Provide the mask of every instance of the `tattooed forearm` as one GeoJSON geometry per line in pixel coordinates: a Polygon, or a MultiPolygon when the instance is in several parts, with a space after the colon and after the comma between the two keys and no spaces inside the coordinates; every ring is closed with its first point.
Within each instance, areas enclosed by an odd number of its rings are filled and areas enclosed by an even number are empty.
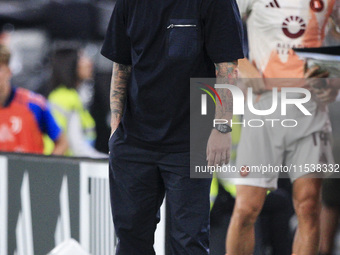
{"type": "Polygon", "coordinates": [[[131,70],[131,66],[124,65],[116,63],[113,63],[113,68],[111,84],[110,98],[111,118],[111,125],[112,129],[116,129],[121,119],[123,113],[127,87],[128,81],[130,78],[131,70]]]}
{"type": "MultiPolygon", "coordinates": [[[[237,68],[238,62],[236,61],[232,62],[227,62],[216,64],[215,63],[216,68],[216,72],[217,84],[225,84],[236,85],[237,80],[238,76],[238,70],[237,68]]],[[[217,91],[221,98],[222,104],[222,105],[217,104],[216,107],[216,115],[215,113],[216,118],[224,119],[228,119],[232,118],[233,106],[233,98],[231,93],[230,90],[226,89],[217,89],[217,91]]]]}

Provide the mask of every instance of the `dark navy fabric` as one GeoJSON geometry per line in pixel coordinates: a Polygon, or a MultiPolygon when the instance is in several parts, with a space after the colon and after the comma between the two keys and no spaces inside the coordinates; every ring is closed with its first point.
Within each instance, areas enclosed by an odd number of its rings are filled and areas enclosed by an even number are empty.
{"type": "Polygon", "coordinates": [[[237,5],[235,0],[164,0],[160,1],[142,0],[117,0],[108,29],[102,50],[103,55],[113,61],[122,64],[132,66],[132,75],[128,86],[126,106],[121,124],[119,128],[124,135],[125,142],[144,148],[167,152],[174,152],[189,151],[190,139],[189,130],[190,78],[199,77],[215,77],[214,63],[228,62],[243,58],[242,41],[242,25],[237,5]]]}
{"type": "Polygon", "coordinates": [[[167,221],[169,225],[168,237],[171,254],[182,255],[186,254],[195,255],[209,255],[209,218],[210,204],[209,195],[211,179],[191,179],[189,168],[189,152],[168,153],[155,151],[133,146],[124,142],[120,133],[116,131],[109,141],[110,155],[110,168],[109,173],[112,211],[115,229],[118,240],[116,255],[154,255],[154,232],[159,221],[159,209],[166,193],[168,217],[167,221]]]}
{"type": "Polygon", "coordinates": [[[195,57],[199,49],[199,42],[200,44],[198,33],[199,19],[170,19],[168,44],[168,57],[173,60],[186,58],[190,58],[195,57]]]}

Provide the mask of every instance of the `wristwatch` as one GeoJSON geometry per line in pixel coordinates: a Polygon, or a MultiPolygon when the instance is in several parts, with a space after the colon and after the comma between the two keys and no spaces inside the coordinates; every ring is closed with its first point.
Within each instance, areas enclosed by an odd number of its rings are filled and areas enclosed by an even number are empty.
{"type": "Polygon", "coordinates": [[[232,128],[227,124],[215,124],[214,128],[220,132],[226,134],[224,133],[228,133],[232,131],[232,128]]]}

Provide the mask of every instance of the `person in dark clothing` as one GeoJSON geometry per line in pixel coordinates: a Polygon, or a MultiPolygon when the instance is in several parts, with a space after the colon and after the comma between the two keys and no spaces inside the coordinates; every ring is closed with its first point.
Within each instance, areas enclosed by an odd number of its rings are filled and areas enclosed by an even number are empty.
{"type": "MultiPolygon", "coordinates": [[[[116,253],[120,255],[155,254],[153,247],[155,230],[159,219],[159,210],[166,192],[170,221],[170,244],[171,254],[190,254],[201,255],[209,253],[209,194],[210,178],[190,179],[190,77],[217,77],[219,83],[236,85],[237,73],[237,60],[243,58],[242,41],[242,24],[235,0],[165,0],[161,1],[133,0],[118,0],[114,9],[102,50],[103,55],[113,61],[113,72],[111,86],[111,123],[112,133],[109,140],[110,160],[110,183],[112,214],[118,241],[116,253]]],[[[209,165],[221,165],[229,162],[230,140],[230,130],[225,123],[222,131],[212,129],[207,146],[207,160],[209,165]]],[[[231,94],[224,90],[219,91],[224,104],[216,106],[216,118],[230,120],[232,116],[232,101],[231,94]]]]}

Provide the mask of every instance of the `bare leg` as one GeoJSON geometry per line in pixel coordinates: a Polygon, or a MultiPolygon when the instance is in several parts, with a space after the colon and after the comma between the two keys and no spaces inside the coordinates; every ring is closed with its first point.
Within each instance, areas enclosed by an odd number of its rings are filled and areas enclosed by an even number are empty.
{"type": "Polygon", "coordinates": [[[254,230],[254,224],[261,210],[266,197],[267,189],[259,187],[239,185],[237,189],[236,201],[231,220],[228,230],[226,244],[226,248],[228,255],[249,255],[253,253],[255,241],[254,230]]]}
{"type": "Polygon", "coordinates": [[[321,179],[313,178],[299,178],[294,182],[293,187],[293,198],[295,210],[298,218],[298,228],[295,237],[293,247],[293,253],[300,255],[316,255],[318,251],[319,243],[320,229],[319,225],[320,209],[321,206],[320,199],[321,179]]]}
{"type": "Polygon", "coordinates": [[[335,207],[329,207],[324,205],[321,210],[320,225],[321,234],[320,239],[320,254],[332,254],[334,244],[334,240],[338,225],[339,212],[339,208],[335,207]]]}

